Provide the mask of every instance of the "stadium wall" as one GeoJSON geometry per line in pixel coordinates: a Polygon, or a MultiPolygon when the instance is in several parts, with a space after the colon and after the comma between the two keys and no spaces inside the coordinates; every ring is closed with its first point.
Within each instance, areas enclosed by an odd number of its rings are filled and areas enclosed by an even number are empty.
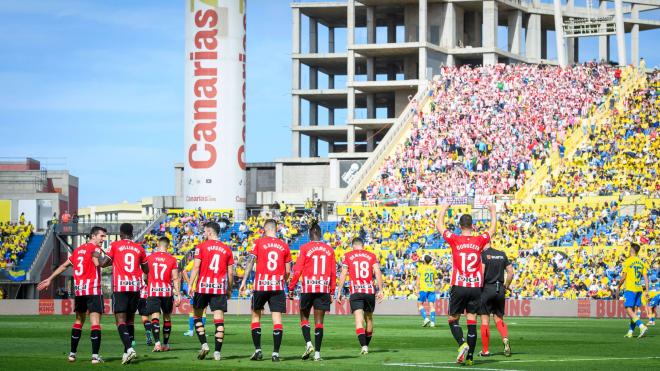
{"type": "MultiPolygon", "coordinates": [[[[521,300],[507,300],[506,315],[517,317],[567,317],[590,318],[626,318],[626,314],[623,301],[607,300],[541,300],[537,299],[521,300]]],[[[57,299],[41,299],[39,300],[0,300],[0,315],[69,315],[73,313],[74,303],[72,299],[61,300],[57,299]]],[[[396,300],[386,300],[376,306],[376,315],[418,315],[417,301],[396,300]]],[[[228,305],[228,314],[250,314],[250,300],[229,300],[228,305]]],[[[344,301],[342,305],[332,304],[330,314],[339,315],[351,315],[348,301],[344,301]]],[[[448,308],[448,300],[442,298],[436,302],[436,309],[440,315],[446,315],[448,308]]],[[[287,314],[298,314],[298,300],[287,301],[287,314]]],[[[179,308],[175,308],[175,314],[188,314],[192,308],[188,302],[183,302],[179,308]]],[[[111,313],[111,299],[105,299],[105,314],[111,313]]]]}

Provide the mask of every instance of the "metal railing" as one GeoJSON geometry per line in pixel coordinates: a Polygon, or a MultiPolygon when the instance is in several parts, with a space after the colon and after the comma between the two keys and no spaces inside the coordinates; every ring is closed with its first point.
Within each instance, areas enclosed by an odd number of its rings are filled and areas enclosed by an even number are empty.
{"type": "Polygon", "coordinates": [[[41,274],[47,259],[50,253],[52,252],[54,236],[54,230],[53,226],[48,228],[43,240],[39,247],[39,250],[32,263],[28,269],[26,273],[26,281],[30,281],[35,276],[32,272],[38,271],[37,278],[41,274]]]}

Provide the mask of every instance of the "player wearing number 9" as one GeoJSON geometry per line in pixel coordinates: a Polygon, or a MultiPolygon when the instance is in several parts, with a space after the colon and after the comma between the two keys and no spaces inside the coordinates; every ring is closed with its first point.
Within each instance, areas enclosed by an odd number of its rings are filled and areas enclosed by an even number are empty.
{"type": "Polygon", "coordinates": [[[491,221],[489,231],[481,235],[474,235],[471,214],[465,214],[459,218],[460,235],[455,234],[446,229],[444,220],[448,205],[441,205],[440,214],[436,227],[452,250],[452,272],[449,309],[449,325],[452,334],[459,346],[457,359],[457,363],[465,363],[469,365],[473,364],[473,354],[477,343],[476,328],[476,317],[480,307],[481,288],[483,284],[481,256],[482,251],[496,231],[496,209],[494,204],[489,206],[491,221]],[[459,324],[460,315],[467,311],[468,338],[467,343],[463,337],[463,331],[459,324]]]}

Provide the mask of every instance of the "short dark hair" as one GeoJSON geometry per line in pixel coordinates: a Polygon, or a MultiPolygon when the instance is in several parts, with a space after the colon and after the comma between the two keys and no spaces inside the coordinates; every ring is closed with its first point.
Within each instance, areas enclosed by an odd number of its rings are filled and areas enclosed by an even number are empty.
{"type": "Polygon", "coordinates": [[[471,215],[469,214],[463,214],[459,219],[459,226],[462,228],[471,228],[473,224],[473,220],[471,215]]]}
{"type": "Polygon", "coordinates": [[[210,222],[206,222],[208,223],[204,224],[204,228],[209,228],[213,230],[216,234],[216,235],[220,235],[220,227],[218,223],[212,221],[210,222]]]}
{"type": "Polygon", "coordinates": [[[270,218],[271,219],[267,219],[264,223],[264,228],[270,228],[277,229],[277,223],[274,219],[270,218]]]}
{"type": "Polygon", "coordinates": [[[158,239],[159,244],[160,243],[166,243],[164,244],[169,245],[170,243],[170,239],[168,237],[164,236],[163,236],[158,239]]]}
{"type": "Polygon", "coordinates": [[[322,232],[320,227],[318,223],[316,221],[311,224],[311,225],[309,229],[309,235],[311,240],[317,241],[321,239],[322,232]]]}
{"type": "Polygon", "coordinates": [[[638,244],[633,242],[632,244],[631,242],[631,248],[636,252],[634,253],[638,254],[641,248],[642,247],[638,244]]]}
{"type": "Polygon", "coordinates": [[[133,225],[129,223],[122,223],[120,226],[120,234],[127,237],[132,237],[133,235],[133,225]]]}
{"type": "Polygon", "coordinates": [[[424,255],[423,259],[426,264],[430,264],[432,260],[432,257],[430,255],[426,254],[427,255],[424,255]]]}
{"type": "Polygon", "coordinates": [[[364,240],[360,237],[356,237],[352,240],[351,245],[359,244],[364,245],[364,240]]]}
{"type": "Polygon", "coordinates": [[[107,230],[105,228],[98,226],[93,226],[90,231],[90,237],[95,235],[102,231],[103,232],[107,234],[107,230]]]}

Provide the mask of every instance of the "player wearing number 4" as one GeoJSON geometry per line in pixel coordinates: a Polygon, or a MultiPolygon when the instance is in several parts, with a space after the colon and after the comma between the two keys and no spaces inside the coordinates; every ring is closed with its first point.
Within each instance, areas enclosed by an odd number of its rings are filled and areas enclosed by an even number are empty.
{"type": "Polygon", "coordinates": [[[349,289],[350,293],[350,306],[355,319],[356,332],[361,348],[361,354],[364,355],[368,354],[368,347],[372,338],[373,330],[373,313],[375,310],[376,298],[380,304],[383,297],[383,282],[378,259],[373,253],[364,250],[364,241],[359,237],[352,240],[352,251],[345,254],[342,260],[342,269],[338,285],[340,291],[337,302],[342,303],[343,299],[343,294],[341,291],[348,274],[350,281],[349,289]],[[378,288],[377,294],[373,279],[375,277],[378,288]],[[364,326],[366,321],[366,331],[364,326]]]}
{"type": "Polygon", "coordinates": [[[247,265],[240,288],[241,296],[246,294],[246,282],[256,259],[256,269],[254,281],[254,290],[251,305],[252,313],[251,328],[253,343],[256,350],[250,359],[257,361],[262,359],[261,342],[261,326],[260,322],[263,309],[267,302],[272,315],[274,345],[271,359],[274,363],[279,361],[279,349],[283,338],[282,313],[286,313],[286,297],[284,292],[285,282],[289,279],[291,256],[288,245],[276,237],[277,227],[275,220],[269,219],[264,224],[265,236],[256,240],[252,249],[249,253],[247,265]]]}
{"type": "Polygon", "coordinates": [[[472,215],[468,214],[462,215],[459,220],[461,235],[456,235],[446,229],[444,221],[448,205],[441,205],[440,214],[436,227],[451,248],[452,256],[452,271],[448,319],[450,330],[459,347],[456,362],[472,366],[474,352],[477,340],[476,325],[476,317],[480,309],[481,299],[481,288],[483,284],[481,254],[482,250],[490,242],[491,236],[496,232],[496,212],[495,205],[489,205],[491,221],[489,231],[481,235],[473,235],[472,215]],[[463,331],[459,324],[460,315],[465,312],[467,313],[468,338],[466,342],[463,336],[463,331]]]}
{"type": "Polygon", "coordinates": [[[639,308],[642,306],[643,284],[649,293],[649,283],[646,265],[642,261],[639,257],[640,245],[635,243],[631,243],[629,251],[630,256],[623,262],[623,268],[621,278],[617,290],[617,298],[620,291],[621,287],[625,285],[624,301],[624,306],[630,319],[630,327],[625,337],[631,338],[636,327],[639,327],[640,331],[639,338],[643,337],[648,329],[642,322],[636,313],[635,308],[639,308]]]}
{"type": "Polygon", "coordinates": [[[300,278],[302,285],[302,291],[299,302],[300,308],[301,328],[306,345],[306,349],[302,357],[304,361],[314,352],[314,361],[321,361],[320,353],[323,336],[325,312],[329,311],[336,285],[336,263],[334,250],[327,244],[321,241],[322,230],[318,224],[313,223],[309,230],[310,242],[301,246],[294,269],[294,273],[289,286],[289,297],[293,298],[294,289],[300,278]],[[312,306],[314,310],[315,332],[315,345],[311,343],[309,318],[312,306]]]}
{"type": "Polygon", "coordinates": [[[113,284],[112,305],[116,320],[117,329],[121,340],[124,346],[124,353],[122,357],[122,364],[127,364],[137,357],[132,344],[134,340],[134,319],[139,303],[143,274],[143,265],[146,265],[146,255],[143,247],[131,240],[133,233],[133,226],[129,223],[122,223],[120,227],[120,240],[111,243],[107,256],[99,257],[102,267],[113,265],[113,284]]]}

